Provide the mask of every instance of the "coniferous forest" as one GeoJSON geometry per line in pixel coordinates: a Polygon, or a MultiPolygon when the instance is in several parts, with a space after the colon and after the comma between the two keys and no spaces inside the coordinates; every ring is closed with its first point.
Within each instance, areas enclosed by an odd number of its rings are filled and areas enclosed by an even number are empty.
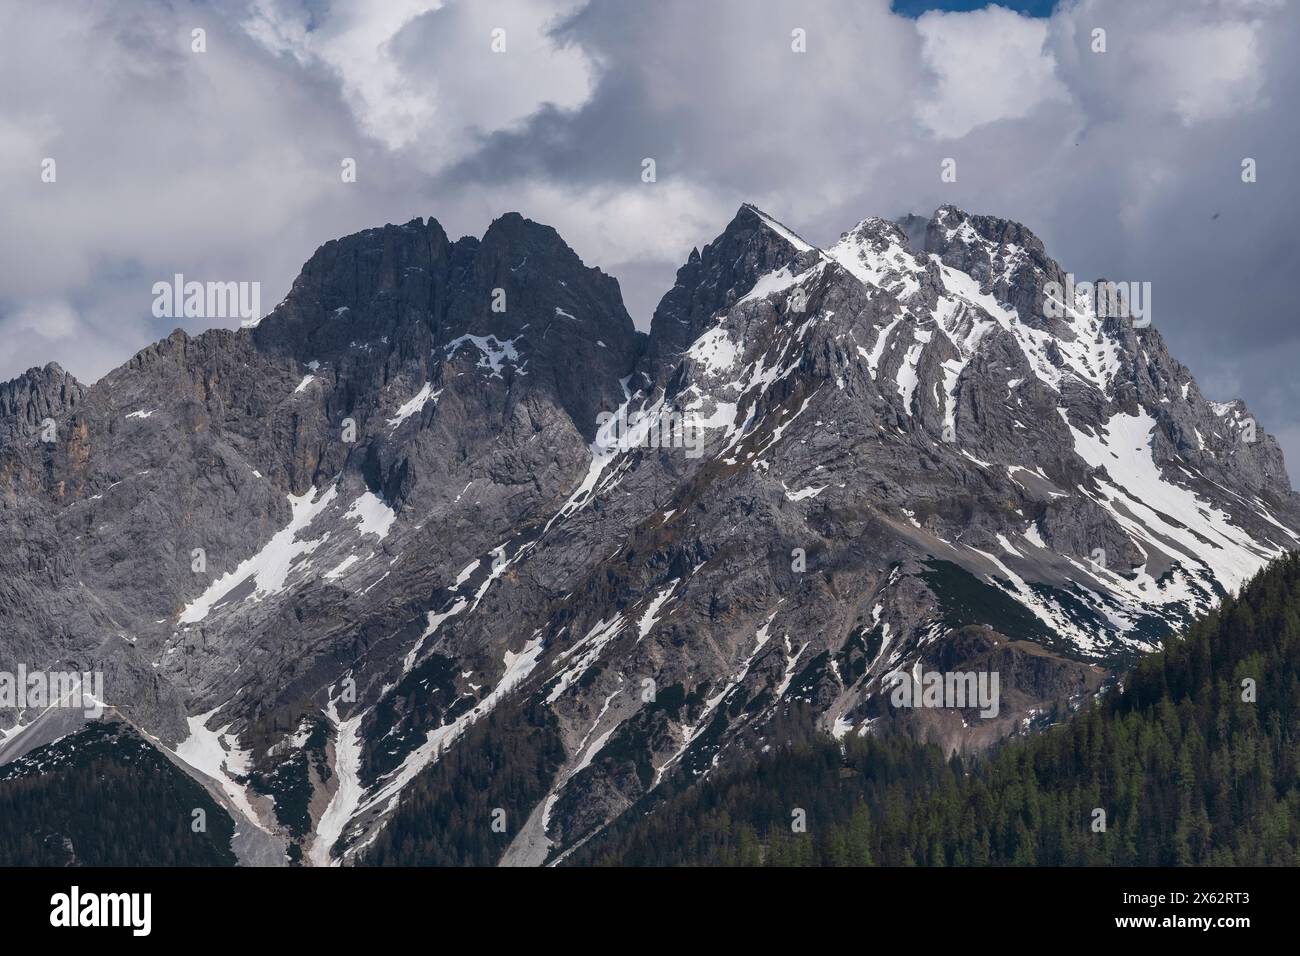
{"type": "Polygon", "coordinates": [[[234,866],[236,859],[229,846],[235,828],[229,814],[198,784],[166,759],[156,748],[120,722],[104,720],[90,723],[82,730],[36,750],[0,769],[0,866],[234,866]]]}

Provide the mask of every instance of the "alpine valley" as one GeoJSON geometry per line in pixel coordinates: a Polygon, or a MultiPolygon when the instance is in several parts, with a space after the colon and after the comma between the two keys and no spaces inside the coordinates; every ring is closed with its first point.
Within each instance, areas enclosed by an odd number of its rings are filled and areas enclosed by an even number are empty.
{"type": "Polygon", "coordinates": [[[1212,403],[1150,325],[1098,315],[1088,296],[1044,307],[1069,278],[1024,225],[943,206],[931,218],[866,219],[824,250],[747,204],[712,244],[691,252],[644,334],[633,327],[614,278],[584,264],[553,229],[507,213],[478,238],[451,240],[432,218],[368,230],[321,246],[274,311],[236,331],[175,332],[90,386],[51,364],[0,386],[0,670],[103,675],[99,716],[50,701],[0,706],[0,863],[541,864],[598,860],[601,836],[763,760],[805,731],[851,757],[871,741],[910,740],[966,757],[1045,728],[1118,691],[1117,677],[1300,544],[1300,508],[1277,445],[1239,401],[1212,403]],[[899,674],[996,672],[998,707],[893,707],[888,694],[899,674]],[[673,420],[704,429],[697,449],[639,440],[673,420]],[[625,423],[632,441],[611,441],[612,423],[625,423]]]}

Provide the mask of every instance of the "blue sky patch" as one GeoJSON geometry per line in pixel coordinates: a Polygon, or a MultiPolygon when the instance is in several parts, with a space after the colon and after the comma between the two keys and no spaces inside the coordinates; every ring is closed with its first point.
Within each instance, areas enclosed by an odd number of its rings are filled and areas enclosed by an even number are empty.
{"type": "Polygon", "coordinates": [[[988,6],[997,5],[1025,15],[1036,17],[1049,17],[1058,0],[1002,0],[995,5],[988,0],[894,0],[892,7],[893,11],[902,15],[915,18],[931,10],[938,10],[948,12],[967,12],[984,8],[988,6]]]}

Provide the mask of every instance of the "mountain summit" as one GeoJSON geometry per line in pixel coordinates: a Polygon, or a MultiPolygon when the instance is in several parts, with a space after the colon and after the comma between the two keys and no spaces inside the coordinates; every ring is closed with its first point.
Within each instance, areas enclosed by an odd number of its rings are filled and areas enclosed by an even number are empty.
{"type": "MultiPolygon", "coordinates": [[[[552,229],[507,213],[481,237],[452,241],[432,218],[365,231],[321,246],[279,306],[252,328],[167,337],[90,387],[52,365],[0,386],[0,617],[0,667],[101,673],[114,730],[96,741],[145,741],[231,815],[242,861],[553,863],[664,786],[687,787],[737,754],[765,749],[796,710],[835,735],[909,733],[970,750],[1034,728],[1102,690],[1116,668],[1157,644],[1300,541],[1300,508],[1277,446],[1240,402],[1210,403],[1152,326],[1097,312],[1092,296],[1052,301],[1069,277],[1024,225],[943,206],[930,218],[866,219],[824,250],[747,204],[714,242],[690,254],[644,335],[633,329],[614,279],[584,264],[552,229]],[[891,707],[890,690],[900,677],[934,671],[1000,674],[997,710],[891,707]]],[[[80,717],[0,704],[0,762],[39,778],[38,751],[79,732],[80,717]]]]}

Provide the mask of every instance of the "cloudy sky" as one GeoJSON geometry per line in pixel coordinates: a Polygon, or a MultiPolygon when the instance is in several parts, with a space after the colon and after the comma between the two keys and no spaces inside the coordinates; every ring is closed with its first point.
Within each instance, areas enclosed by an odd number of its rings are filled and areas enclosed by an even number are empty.
{"type": "Polygon", "coordinates": [[[508,209],[555,226],[582,257],[620,279],[629,310],[642,328],[689,250],[717,235],[742,201],[753,201],[815,242],[828,242],[866,216],[926,212],[945,202],[1026,222],[1075,276],[1152,282],[1153,319],[1212,398],[1245,397],[1300,474],[1300,336],[1296,303],[1300,62],[1300,4],[1277,0],[1028,0],[999,7],[966,0],[654,0],[210,0],[206,2],[0,0],[0,380],[52,359],[91,381],[178,325],[196,333],[208,322],[152,317],[152,283],[172,277],[261,282],[264,312],[284,295],[303,261],[325,240],[374,225],[432,215],[454,236],[479,233],[508,209]],[[956,159],[957,182],[941,182],[940,162],[956,159]],[[1257,161],[1258,182],[1242,183],[1243,158],[1257,161]],[[343,158],[357,160],[357,183],[342,182],[343,158]],[[657,182],[641,182],[643,158],[656,159],[657,182]],[[206,52],[193,52],[193,30],[206,30],[206,52]],[[56,181],[42,182],[44,159],[55,159],[56,181]],[[792,51],[793,30],[805,31],[806,53],[792,51]],[[1092,52],[1094,29],[1105,30],[1105,53],[1092,52]],[[505,52],[493,52],[494,30],[504,30],[505,52]]]}

